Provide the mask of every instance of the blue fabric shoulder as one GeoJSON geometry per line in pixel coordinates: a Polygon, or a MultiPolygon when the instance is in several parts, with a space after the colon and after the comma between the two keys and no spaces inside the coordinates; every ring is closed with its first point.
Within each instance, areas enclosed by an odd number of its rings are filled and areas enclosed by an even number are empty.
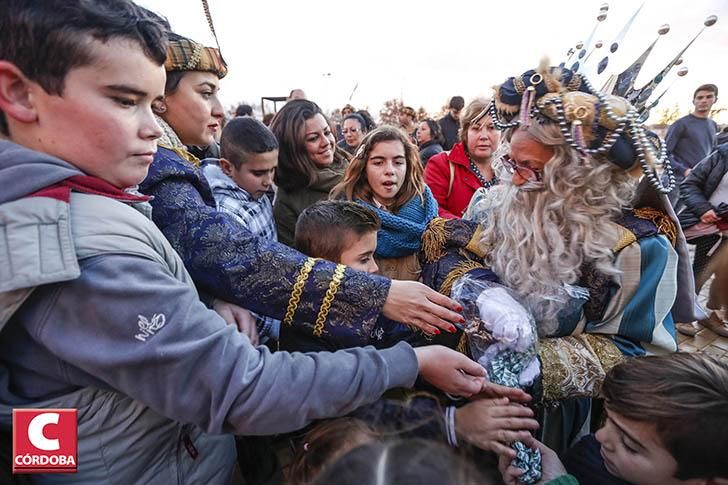
{"type": "MultiPolygon", "coordinates": [[[[301,277],[301,268],[308,258],[292,248],[256,237],[229,214],[217,211],[210,188],[201,170],[180,157],[175,152],[159,148],[147,178],[140,186],[142,193],[152,196],[152,219],[177,251],[199,289],[210,295],[242,306],[257,313],[282,320],[291,304],[293,284],[301,277]]],[[[347,268],[325,322],[324,331],[349,347],[369,344],[371,332],[387,297],[390,281],[385,278],[356,271],[347,268]]],[[[295,322],[314,322],[319,316],[321,305],[330,286],[336,265],[326,261],[316,261],[304,283],[302,295],[295,306],[294,318],[295,322]]]]}

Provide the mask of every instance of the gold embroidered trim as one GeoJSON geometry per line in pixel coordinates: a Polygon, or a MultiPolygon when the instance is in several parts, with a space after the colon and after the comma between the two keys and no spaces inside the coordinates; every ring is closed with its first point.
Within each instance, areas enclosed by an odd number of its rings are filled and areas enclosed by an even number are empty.
{"type": "Polygon", "coordinates": [[[570,91],[578,91],[581,85],[582,81],[581,76],[577,75],[574,75],[570,81],[567,86],[567,90],[570,91]]]}
{"type": "Polygon", "coordinates": [[[526,88],[524,83],[520,76],[518,76],[513,78],[513,81],[514,87],[517,93],[522,95],[525,91],[526,88]]]}
{"type": "Polygon", "coordinates": [[[309,257],[302,266],[296,278],[288,304],[286,313],[282,322],[287,325],[292,325],[295,312],[299,304],[303,289],[312,269],[316,262],[316,258],[309,257]]]}
{"type": "Polygon", "coordinates": [[[477,261],[471,260],[466,260],[455,265],[451,271],[447,275],[440,287],[439,292],[444,295],[450,296],[452,289],[452,287],[456,280],[463,276],[467,272],[475,269],[484,268],[483,264],[477,261]]]}
{"type": "Polygon", "coordinates": [[[607,371],[624,359],[622,355],[607,335],[583,334],[575,337],[545,338],[539,341],[538,351],[542,366],[542,401],[547,402],[552,402],[574,397],[597,397],[607,371]]]}
{"type": "Polygon", "coordinates": [[[172,151],[174,152],[183,159],[187,161],[196,167],[200,167],[200,160],[184,148],[182,147],[177,147],[166,145],[160,143],[158,146],[172,151]]]}
{"type": "Polygon", "coordinates": [[[643,208],[634,209],[634,215],[639,218],[652,221],[657,227],[658,231],[667,236],[674,248],[676,244],[677,236],[677,228],[675,223],[667,214],[660,210],[650,207],[641,207],[643,208]]]}
{"type": "Polygon", "coordinates": [[[589,343],[602,364],[605,374],[609,372],[614,366],[625,360],[625,357],[609,338],[603,335],[589,334],[583,334],[582,338],[589,343]]]}
{"type": "Polygon", "coordinates": [[[620,225],[618,226],[620,233],[618,241],[614,247],[612,251],[616,253],[637,241],[637,239],[634,233],[628,229],[620,225]]]}
{"type": "Polygon", "coordinates": [[[485,251],[481,244],[481,241],[483,230],[481,225],[479,225],[465,248],[466,250],[471,252],[480,258],[484,258],[485,254],[485,251]]]}
{"type": "Polygon", "coordinates": [[[465,333],[463,333],[460,338],[456,347],[456,351],[468,356],[469,356],[467,341],[467,337],[465,333]]]}
{"type": "Polygon", "coordinates": [[[313,333],[316,337],[320,337],[323,333],[325,321],[329,313],[330,309],[339,287],[343,279],[346,266],[342,264],[337,265],[321,306],[320,310],[314,325],[313,333]]]}
{"type": "Polygon", "coordinates": [[[428,225],[421,239],[421,250],[427,263],[432,263],[440,259],[444,253],[444,250],[448,235],[445,224],[448,220],[438,217],[433,219],[428,225]]]}

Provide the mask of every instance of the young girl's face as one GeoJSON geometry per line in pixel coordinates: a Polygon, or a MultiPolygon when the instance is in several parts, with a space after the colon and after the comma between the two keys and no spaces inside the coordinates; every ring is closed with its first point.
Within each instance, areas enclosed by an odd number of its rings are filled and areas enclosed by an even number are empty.
{"type": "Polygon", "coordinates": [[[404,183],[407,169],[407,164],[404,145],[398,140],[378,142],[371,150],[366,165],[366,178],[376,200],[385,206],[391,204],[404,183]]]}

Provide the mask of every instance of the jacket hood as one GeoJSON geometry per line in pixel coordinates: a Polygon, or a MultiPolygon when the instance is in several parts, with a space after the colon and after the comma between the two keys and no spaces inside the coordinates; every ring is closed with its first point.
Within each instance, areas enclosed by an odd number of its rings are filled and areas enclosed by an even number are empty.
{"type": "Polygon", "coordinates": [[[10,202],[21,198],[73,176],[84,175],[82,171],[67,162],[43,153],[31,150],[9,141],[0,140],[0,188],[0,203],[10,202]]]}
{"type": "Polygon", "coordinates": [[[219,165],[214,164],[207,162],[209,163],[204,164],[202,169],[211,189],[224,189],[237,190],[238,188],[237,184],[228,176],[223,172],[219,165]]]}

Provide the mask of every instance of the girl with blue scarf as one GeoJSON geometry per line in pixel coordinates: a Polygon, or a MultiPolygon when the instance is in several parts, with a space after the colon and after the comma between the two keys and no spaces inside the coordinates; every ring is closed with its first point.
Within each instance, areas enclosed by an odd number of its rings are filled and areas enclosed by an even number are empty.
{"type": "Polygon", "coordinates": [[[375,257],[381,274],[393,279],[420,280],[420,268],[417,255],[421,245],[421,237],[427,225],[438,213],[437,202],[424,182],[422,165],[419,160],[417,149],[399,129],[386,126],[374,130],[365,137],[346,171],[343,181],[332,190],[331,198],[343,198],[368,206],[381,217],[382,224],[377,236],[377,246],[375,257]]]}

